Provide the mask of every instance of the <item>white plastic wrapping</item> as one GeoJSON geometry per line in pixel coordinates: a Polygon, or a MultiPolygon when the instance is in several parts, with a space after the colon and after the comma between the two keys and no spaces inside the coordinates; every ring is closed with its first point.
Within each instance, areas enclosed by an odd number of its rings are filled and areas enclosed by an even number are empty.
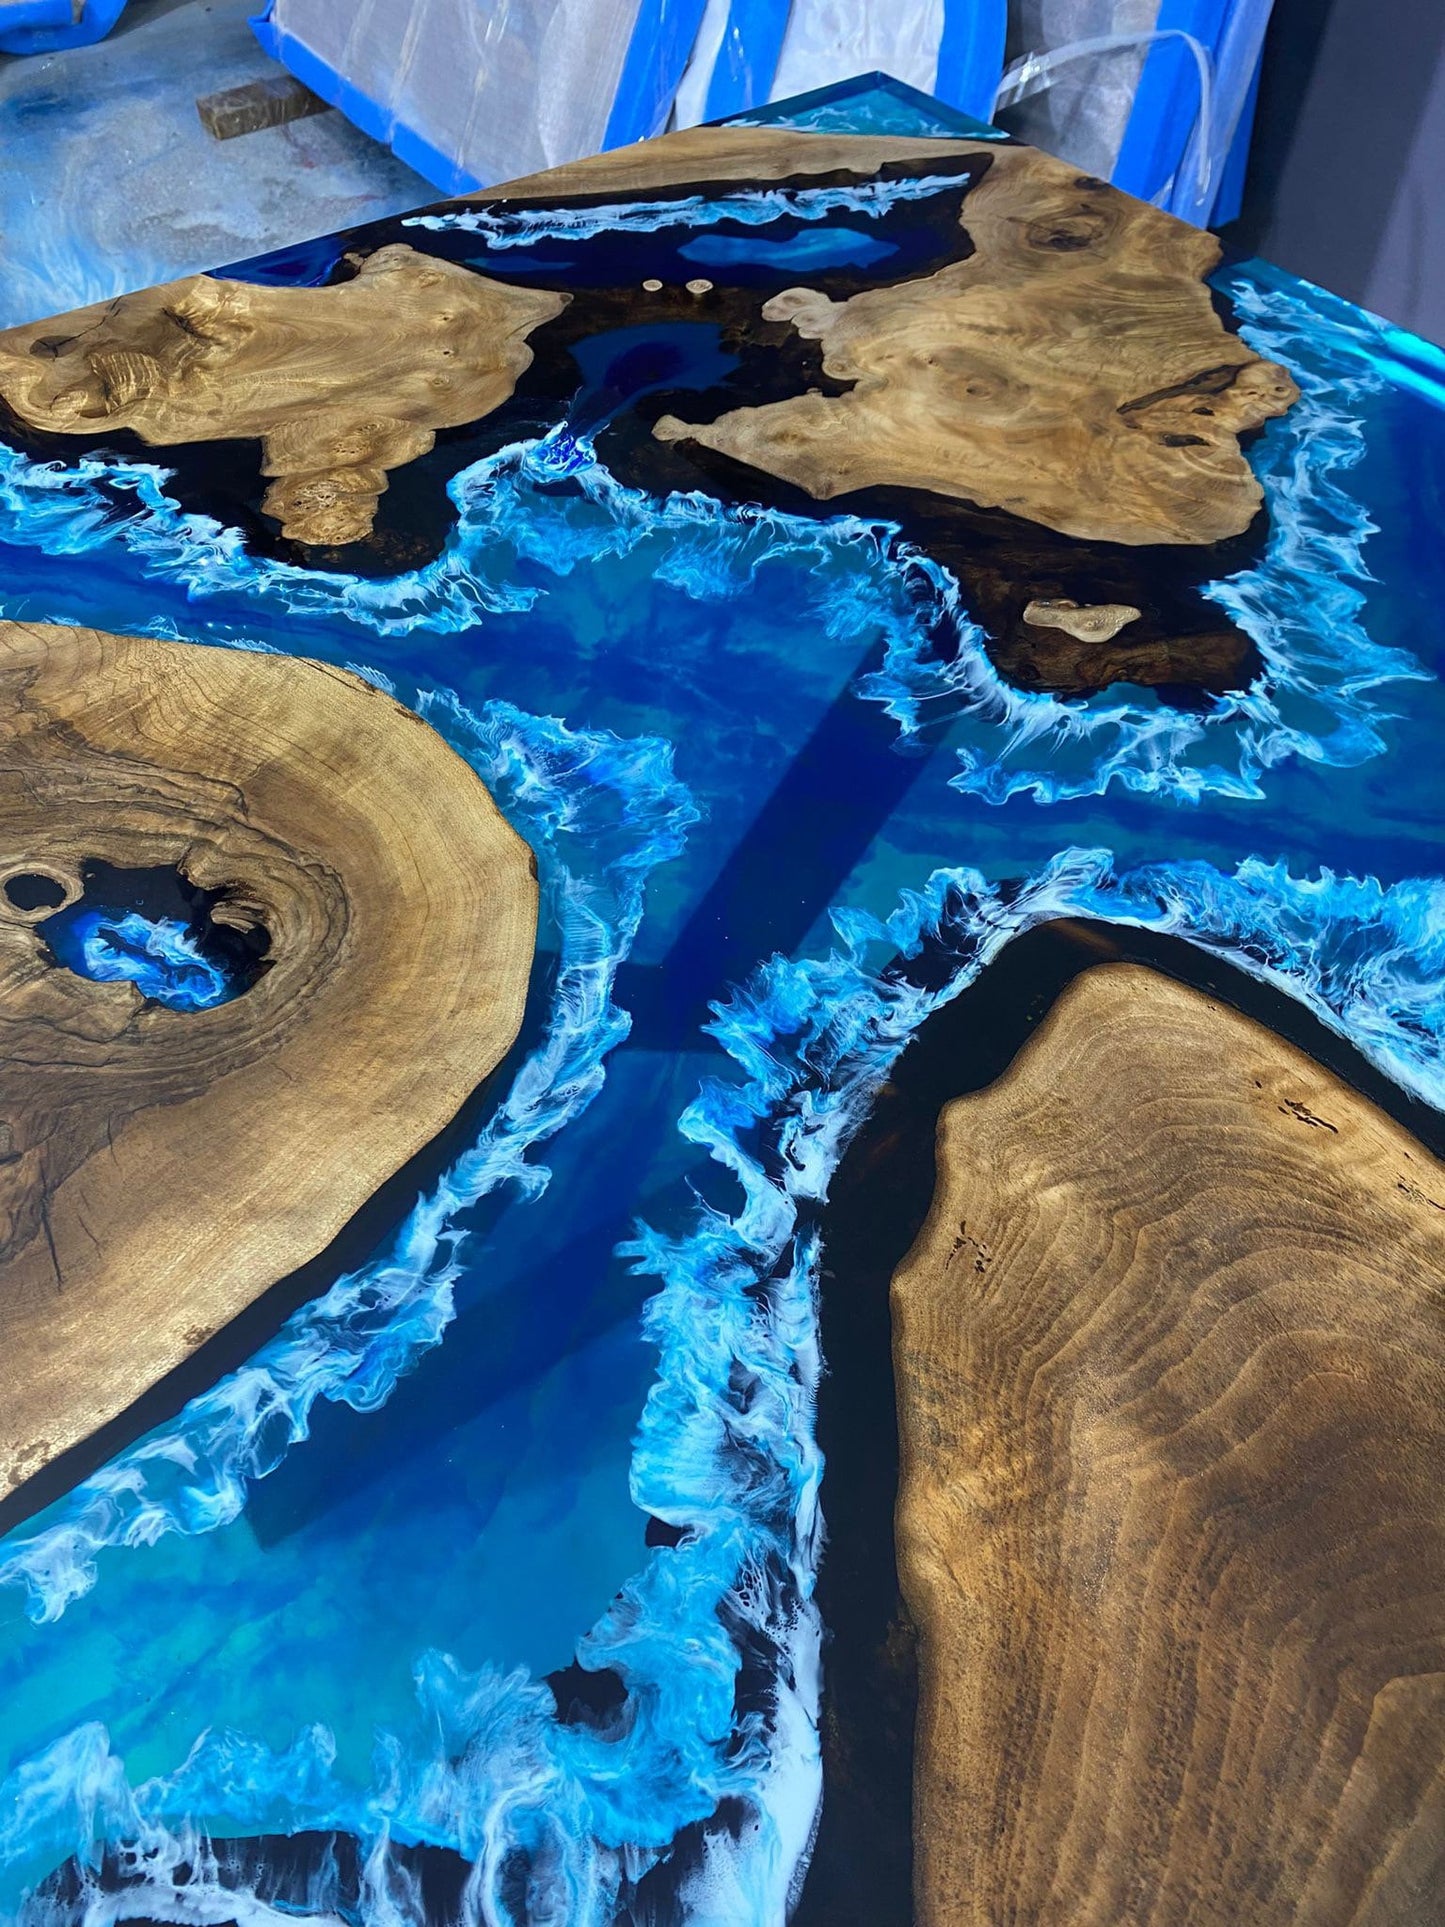
{"type": "Polygon", "coordinates": [[[943,19],[943,0],[893,0],[881,6],[868,0],[794,0],[770,98],[782,99],[862,73],[880,70],[927,93],[933,91],[943,19]]]}
{"type": "MultiPolygon", "coordinates": [[[[862,0],[782,0],[776,1],[787,22],[775,71],[754,76],[753,101],[782,100],[877,70],[928,93],[934,90],[945,0],[899,0],[885,7],[862,0]]],[[[674,125],[692,126],[708,118],[708,85],[732,8],[732,0],[709,0],[692,59],[677,95],[674,125]]]]}
{"type": "MultiPolygon", "coordinates": [[[[1011,131],[1105,179],[1123,177],[1123,184],[1197,223],[1209,221],[1260,58],[1272,0],[1230,0],[1222,7],[1207,0],[1163,7],[1160,0],[1008,0],[1007,70],[1002,74],[993,116],[1011,131]],[[1143,85],[1158,136],[1127,145],[1143,85]],[[1176,59],[1150,63],[1153,50],[1172,45],[1176,59]]],[[[780,100],[877,68],[943,99],[959,99],[959,76],[940,71],[948,21],[970,6],[987,7],[992,0],[903,0],[885,9],[863,0],[792,0],[773,80],[758,74],[755,99],[780,100]]],[[[726,30],[737,17],[740,0],[710,0],[692,63],[677,99],[676,120],[685,126],[708,116],[709,78],[726,30]]]]}
{"type": "MultiPolygon", "coordinates": [[[[602,148],[640,0],[357,0],[343,7],[334,0],[273,0],[271,23],[375,107],[380,123],[367,131],[406,129],[414,145],[431,148],[471,180],[488,184],[576,159],[602,148]]],[[[340,102],[365,126],[365,114],[344,98],[340,102]]]]}
{"type": "MultiPolygon", "coordinates": [[[[1051,70],[1049,85],[1012,108],[1005,117],[1010,130],[1048,151],[1061,154],[1086,171],[1108,180],[1112,175],[1148,50],[1142,43],[1063,62],[1051,70]]],[[[1076,42],[1110,35],[1147,32],[1156,26],[1161,0],[1010,0],[1009,63],[1031,54],[1066,48],[1076,42]]]]}
{"type": "Polygon", "coordinates": [[[1161,27],[1162,0],[1008,0],[1007,74],[995,67],[1005,0],[732,0],[353,0],[271,0],[271,30],[282,59],[440,185],[456,189],[540,170],[659,129],[667,119],[684,126],[877,71],[987,114],[996,74],[1004,86],[997,106],[1011,130],[1194,221],[1208,221],[1258,60],[1272,0],[1172,4],[1161,27]],[[1198,81],[1181,84],[1179,62],[1149,60],[1164,39],[1195,62],[1198,81]],[[993,43],[958,30],[974,21],[993,20],[993,43]],[[1149,138],[1136,138],[1141,103],[1154,114],[1149,138]]]}

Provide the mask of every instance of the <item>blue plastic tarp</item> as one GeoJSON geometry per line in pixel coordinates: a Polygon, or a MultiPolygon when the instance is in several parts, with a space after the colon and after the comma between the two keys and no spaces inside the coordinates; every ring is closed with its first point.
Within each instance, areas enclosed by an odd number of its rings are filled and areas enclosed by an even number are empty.
{"type": "Polygon", "coordinates": [[[0,52],[15,55],[43,54],[95,42],[110,32],[124,10],[127,0],[87,0],[78,11],[72,0],[0,0],[0,52]]]}
{"type": "Polygon", "coordinates": [[[351,0],[270,0],[254,24],[264,46],[322,95],[446,192],[461,192],[659,133],[667,126],[738,115],[777,99],[881,69],[983,122],[994,118],[1010,31],[1040,40],[1024,92],[1072,85],[1089,126],[1064,125],[1042,144],[1195,222],[1228,217],[1237,207],[1269,0],[1012,0],[895,0],[886,10],[865,0],[351,0]],[[1080,86],[1080,73],[1104,76],[1104,87],[1080,86]]]}

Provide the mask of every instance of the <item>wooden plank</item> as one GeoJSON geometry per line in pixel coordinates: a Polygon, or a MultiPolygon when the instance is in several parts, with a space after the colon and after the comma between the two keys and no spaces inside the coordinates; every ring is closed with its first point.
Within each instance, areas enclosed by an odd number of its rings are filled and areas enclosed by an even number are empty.
{"type": "Polygon", "coordinates": [[[1136,966],[1107,966],[1078,979],[1003,1079],[943,1113],[933,1211],[892,1287],[903,1468],[897,1524],[901,1580],[921,1633],[921,1704],[915,1794],[917,1920],[925,1927],[1117,1927],[1357,1927],[1433,1920],[1445,1868],[1445,1166],[1341,1081],[1246,1018],[1136,966]]]}
{"type": "Polygon", "coordinates": [[[330,111],[330,105],[293,76],[281,74],[198,97],[195,105],[204,128],[220,142],[260,130],[330,111]]]}
{"type": "Polygon", "coordinates": [[[0,1496],[122,1410],[274,1282],[323,1249],[370,1194],[439,1131],[504,1054],[520,1024],[535,933],[536,889],[530,855],[467,765],[415,714],[357,677],[308,660],[39,625],[0,623],[0,1075],[0,1277],[0,1496]],[[168,870],[213,898],[215,920],[256,936],[265,967],[243,994],[209,1009],[179,1010],[145,999],[133,981],[98,981],[58,966],[45,938],[48,917],[81,898],[89,864],[129,874],[168,870]]]}

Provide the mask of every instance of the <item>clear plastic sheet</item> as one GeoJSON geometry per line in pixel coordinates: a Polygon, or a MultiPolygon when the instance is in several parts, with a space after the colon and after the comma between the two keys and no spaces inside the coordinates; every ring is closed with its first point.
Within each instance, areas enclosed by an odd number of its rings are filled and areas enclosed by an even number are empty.
{"type": "MultiPolygon", "coordinates": [[[[1199,37],[1181,29],[1164,27],[1142,33],[1108,34],[1070,43],[1057,50],[1027,55],[1007,71],[996,100],[1000,109],[1052,88],[1056,74],[1086,60],[1121,54],[1142,62],[1153,48],[1165,45],[1182,51],[1194,64],[1196,87],[1194,114],[1186,117],[1174,110],[1172,132],[1180,157],[1154,195],[1161,203],[1195,212],[1203,208],[1205,219],[1223,157],[1214,156],[1210,130],[1216,125],[1214,67],[1209,49],[1199,37]]],[[[1118,179],[1125,168],[1122,146],[1108,167],[1095,167],[1093,171],[1118,179]]],[[[1121,142],[1133,129],[1132,107],[1120,130],[1121,142]]],[[[1133,106],[1137,106],[1147,67],[1133,90],[1133,106]]],[[[1077,152],[1068,157],[1083,165],[1077,152]]],[[[1172,130],[1166,126],[1160,130],[1167,137],[1172,130]]],[[[1056,151],[1068,152],[1060,141],[1056,151]]]]}
{"type": "Polygon", "coordinates": [[[895,0],[887,8],[865,0],[363,0],[341,9],[331,0],[272,0],[262,37],[308,81],[440,186],[454,191],[538,170],[678,124],[691,126],[877,70],[983,118],[998,112],[1009,129],[1198,223],[1210,220],[1246,110],[1272,0],[895,0]]]}
{"type": "MultiPolygon", "coordinates": [[[[1111,179],[1149,49],[1142,42],[1059,62],[1051,71],[1049,85],[1002,111],[1001,125],[1032,143],[1063,156],[1100,178],[1111,179]]],[[[1144,34],[1156,27],[1162,0],[1011,0],[1008,58],[1011,65],[1033,54],[1068,48],[1074,43],[1109,35],[1144,34]]]]}
{"type": "Polygon", "coordinates": [[[903,0],[885,10],[857,0],[774,0],[709,0],[690,62],[677,95],[673,125],[688,126],[732,112],[805,93],[862,74],[879,71],[927,93],[934,93],[945,0],[903,0]],[[773,14],[774,33],[739,35],[740,18],[765,10],[773,14]],[[720,98],[719,75],[731,67],[732,85],[726,103],[720,98]],[[762,55],[745,65],[747,54],[762,55]]]}
{"type": "MultiPolygon", "coordinates": [[[[957,49],[968,47],[975,70],[989,50],[958,31],[961,19],[982,21],[990,0],[910,0],[883,13],[856,0],[792,0],[776,68],[751,75],[754,101],[785,99],[875,67],[1005,126],[1010,130],[1199,224],[1220,216],[1219,194],[1235,139],[1248,134],[1247,111],[1272,0],[1007,0],[1007,68],[990,85],[978,71],[960,72],[957,49]]],[[[676,124],[691,124],[717,113],[710,81],[728,48],[740,0],[709,0],[704,25],[677,101],[676,124]]]]}
{"type": "Polygon", "coordinates": [[[491,183],[577,159],[603,147],[643,0],[362,0],[343,8],[331,0],[273,0],[268,16],[279,54],[305,79],[446,190],[491,183]]]}
{"type": "Polygon", "coordinates": [[[894,4],[879,6],[861,0],[794,0],[770,97],[779,100],[861,73],[878,70],[930,94],[935,91],[936,65],[944,21],[944,0],[894,0],[894,4]]]}

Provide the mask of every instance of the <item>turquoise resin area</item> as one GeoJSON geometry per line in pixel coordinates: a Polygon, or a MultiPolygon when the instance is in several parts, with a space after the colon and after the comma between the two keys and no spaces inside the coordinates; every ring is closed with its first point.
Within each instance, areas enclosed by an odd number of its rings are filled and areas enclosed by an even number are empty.
{"type": "MultiPolygon", "coordinates": [[[[539,858],[542,963],[526,1029],[476,1133],[366,1257],[303,1307],[254,1357],[0,1544],[0,1916],[45,1917],[32,1890],[67,1857],[126,1847],[187,1920],[222,1918],[198,1839],[337,1831],[364,1843],[363,1918],[419,1917],[409,1850],[454,1849],[481,1867],[476,1918],[601,1927],[676,1842],[731,1806],[747,1824],[712,1832],[677,1885],[678,1918],[772,1923],[804,1861],[819,1795],[817,1574],[828,1488],[813,1429],[820,1210],[838,1162],[899,1050],[1022,931],[1067,915],[1182,935],[1297,998],[1411,1093],[1445,1103],[1445,895],[1439,639],[1445,427],[1432,352],[1307,286],[1248,264],[1217,276],[1247,340],[1295,374],[1303,399],[1249,449],[1271,516],[1263,554],[1207,591],[1253,640],[1265,667],[1249,691],[1190,705],[1122,685],[1083,700],[1020,692],[1000,680],[947,572],[881,520],[647,490],[614,476],[595,442],[637,395],[720,380],[731,357],[712,333],[583,344],[574,406],[470,446],[445,481],[449,523],[440,555],[399,574],[363,577],[257,553],[239,529],[186,506],[162,456],[0,449],[0,614],[321,657],[393,688],[473,764],[539,858]],[[554,1676],[573,1663],[624,1682],[625,1711],[562,1719],[554,1676]]],[[[663,246],[712,273],[894,272],[875,199],[861,189],[728,191],[726,205],[431,216],[404,237],[463,236],[474,266],[566,284],[591,245],[663,246]]],[[[957,119],[888,89],[815,103],[801,125],[942,133],[957,119]]],[[[243,268],[257,279],[325,280],[341,244],[243,268]]]]}

